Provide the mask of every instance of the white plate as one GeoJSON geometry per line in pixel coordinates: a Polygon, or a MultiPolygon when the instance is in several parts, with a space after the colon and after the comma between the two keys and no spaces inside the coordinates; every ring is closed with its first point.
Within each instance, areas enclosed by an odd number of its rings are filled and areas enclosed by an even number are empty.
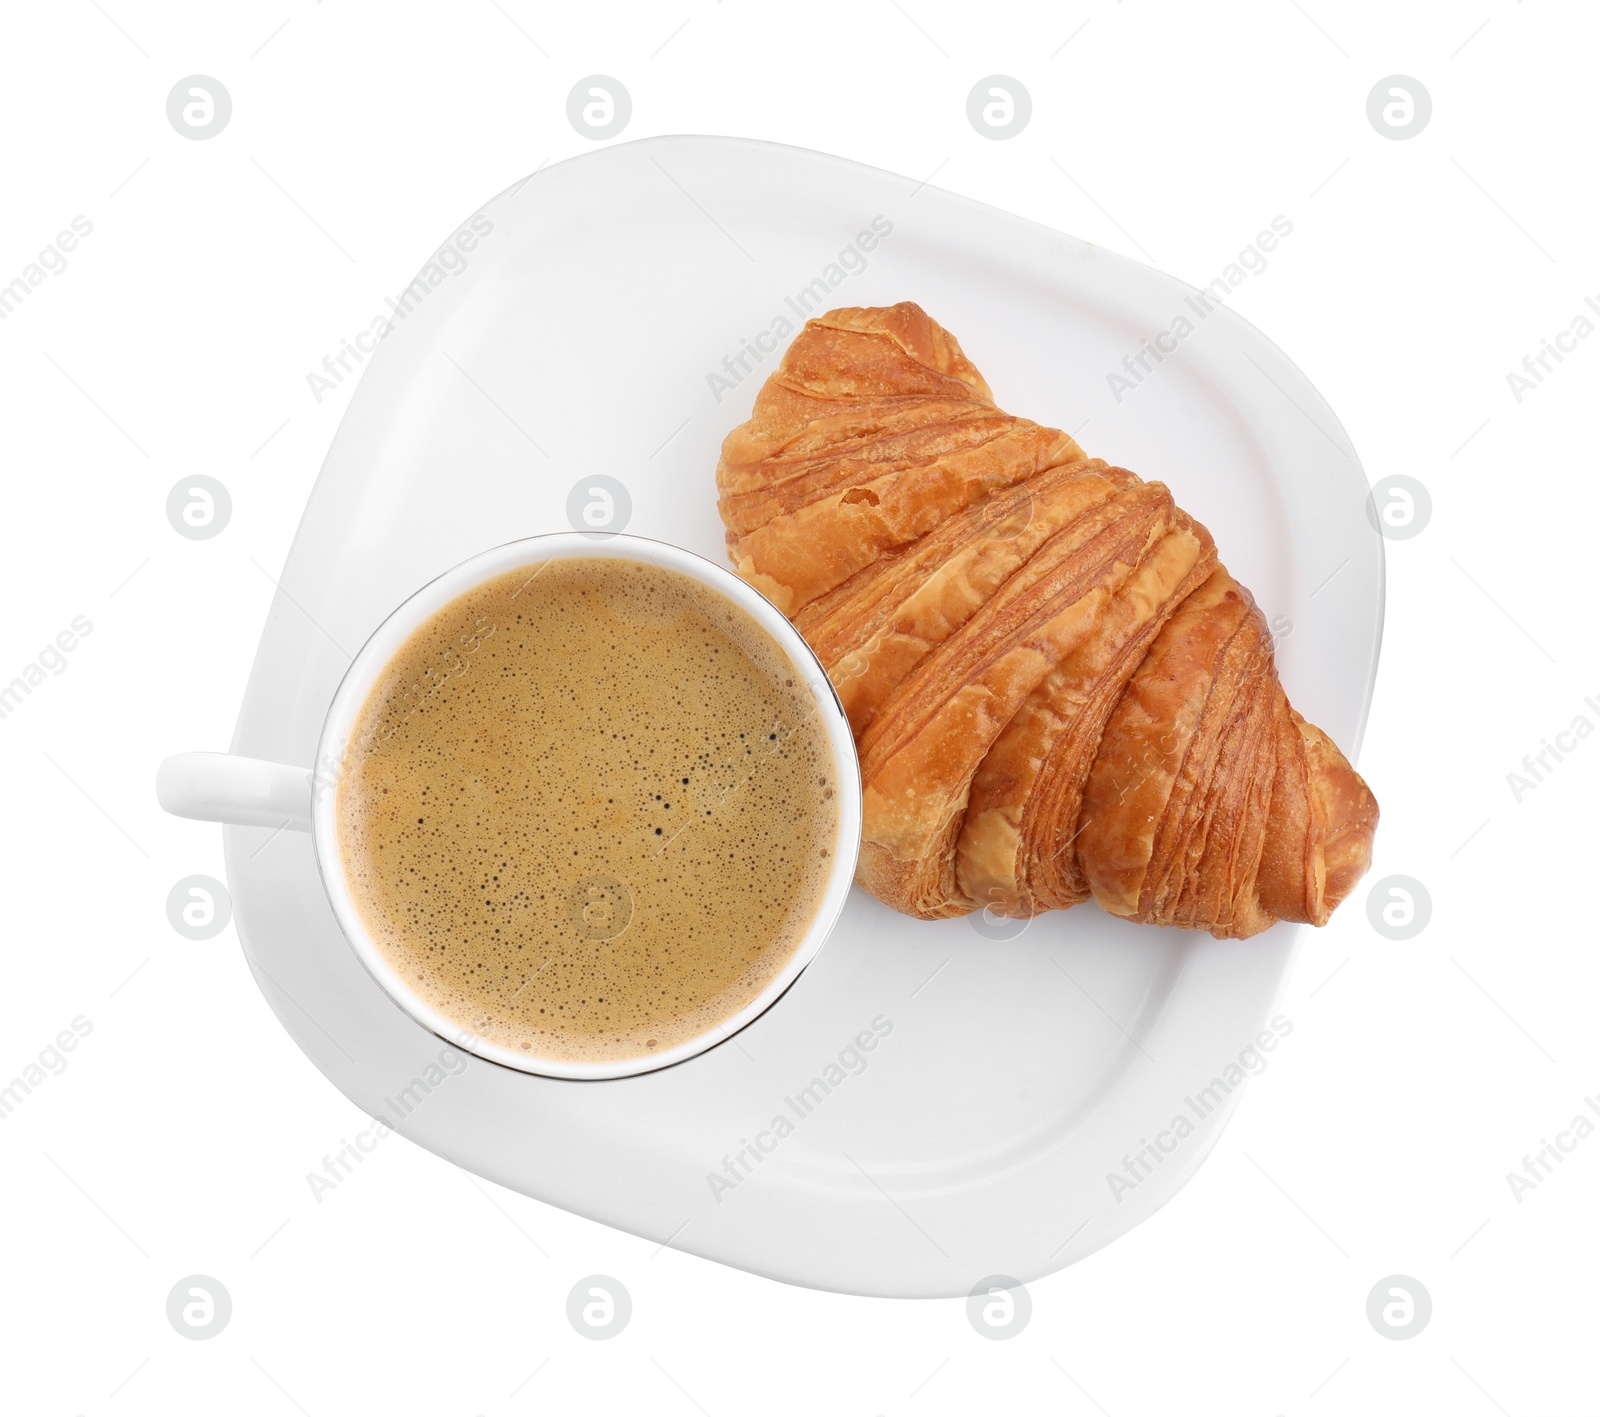
{"type": "MultiPolygon", "coordinates": [[[[1280,667],[1294,703],[1353,755],[1368,703],[1382,620],[1382,544],[1365,522],[1366,479],[1333,413],[1281,351],[1224,307],[1118,405],[1105,376],[1184,310],[1188,286],[1082,242],[914,181],[806,151],[732,139],[668,138],[608,148],[540,172],[482,209],[493,229],[380,342],[335,439],[287,562],[231,746],[236,753],[307,765],[347,656],[411,591],[456,562],[508,538],[568,528],[567,495],[580,478],[608,473],[632,495],[630,530],[723,558],[713,476],[719,445],[778,358],[753,344],[809,285],[838,276],[825,307],[917,301],[958,336],[1007,409],[1078,433],[1087,450],[1161,480],[1204,522],[1281,633],[1280,667]],[[837,257],[878,216],[894,227],[852,274],[837,257]],[[743,352],[748,370],[716,399],[710,377],[743,352]]],[[[781,1003],[735,1040],[678,1067],[626,1081],[578,1083],[540,1079],[476,1062],[435,1089],[398,1126],[417,1143],[507,1187],[684,1250],[792,1282],[867,1295],[957,1296],[994,1273],[1027,1281],[1080,1259],[1149,1216],[1196,1171],[1240,1095],[1236,1086],[1190,1105],[1267,1028],[1295,954],[1296,929],[1282,926],[1245,943],[1126,925],[1089,906],[1043,917],[1009,943],[986,939],[969,919],[925,924],[898,916],[857,889],[824,953],[781,1003]],[[768,1147],[734,1187],[710,1181],[745,1144],[768,1147]],[[1146,1174],[1120,1188],[1107,1179],[1148,1143],[1146,1174]],[[846,1052],[878,1019],[873,1051],[846,1052]]],[[[228,827],[226,850],[240,936],[269,1002],[312,1061],[362,1109],[395,1120],[394,1099],[441,1047],[381,994],[337,931],[305,836],[228,827]]]]}

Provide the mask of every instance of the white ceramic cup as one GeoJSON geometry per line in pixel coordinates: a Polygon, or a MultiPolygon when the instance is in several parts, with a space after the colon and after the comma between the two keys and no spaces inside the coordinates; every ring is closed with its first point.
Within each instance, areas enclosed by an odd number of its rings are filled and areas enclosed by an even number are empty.
{"type": "Polygon", "coordinates": [[[816,955],[835,924],[849,891],[860,845],[862,806],[858,764],[850,725],[819,660],[781,612],[731,572],[679,547],[622,534],[600,540],[581,533],[563,533],[516,540],[469,558],[417,591],[387,618],[360,649],[336,691],[322,729],[313,769],[224,754],[188,753],[164,760],[157,774],[157,795],[162,807],[175,815],[225,823],[310,831],[323,885],[341,930],[366,970],[403,1011],[433,1033],[490,1061],[525,1072],[571,1079],[611,1079],[652,1071],[686,1060],[729,1038],[762,1014],[789,988],[816,955]],[[627,560],[679,572],[721,594],[764,628],[812,690],[828,736],[837,783],[838,829],[831,848],[833,864],[814,920],[785,966],[743,1010],[693,1039],[663,1053],[608,1062],[578,1063],[536,1058],[469,1033],[414,994],[375,945],[360,916],[346,878],[336,830],[336,780],[357,719],[377,678],[417,627],[457,597],[499,574],[547,561],[585,558],[627,560]]]}

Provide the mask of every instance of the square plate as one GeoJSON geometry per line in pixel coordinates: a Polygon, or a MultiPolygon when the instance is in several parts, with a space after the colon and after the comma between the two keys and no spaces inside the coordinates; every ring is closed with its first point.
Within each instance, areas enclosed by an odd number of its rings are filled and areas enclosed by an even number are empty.
{"type": "MultiPolygon", "coordinates": [[[[347,659],[400,601],[459,560],[511,538],[571,528],[585,478],[614,477],[628,491],[628,529],[725,561],[713,476],[720,446],[806,316],[833,307],[915,300],[955,334],[1008,410],[1074,432],[1087,450],[1166,484],[1204,522],[1279,634],[1279,667],[1294,704],[1354,757],[1370,697],[1382,622],[1382,543],[1366,519],[1367,480],[1325,402],[1278,348],[1224,306],[1200,313],[1184,283],[1023,219],[844,159],[753,141],[680,137],[617,145],[541,171],[482,207],[394,304],[309,500],[253,668],[232,751],[308,766],[347,659]],[[1194,329],[1128,390],[1108,379],[1187,311],[1194,329]]],[[[929,923],[898,916],[857,888],[828,946],[782,1001],[738,1037],[678,1067],[628,1080],[578,1083],[531,1077],[476,1060],[436,1085],[412,1088],[444,1046],[383,995],[337,930],[306,835],[227,827],[228,872],[243,946],[269,1003],[310,1059],[360,1107],[456,1164],[534,1197],[677,1248],[791,1282],[860,1294],[948,1297],[996,1273],[1027,1281],[1078,1260],[1149,1216],[1196,1171],[1237,1101],[1294,959],[1297,927],[1283,925],[1244,943],[1126,924],[1088,905],[1023,923],[970,918],[929,923]]]]}

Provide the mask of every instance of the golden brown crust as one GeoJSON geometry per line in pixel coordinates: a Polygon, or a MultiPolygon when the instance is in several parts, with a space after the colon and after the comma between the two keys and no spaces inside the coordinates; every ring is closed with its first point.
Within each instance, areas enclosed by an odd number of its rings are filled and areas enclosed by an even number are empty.
{"type": "Polygon", "coordinates": [[[929,919],[980,908],[1021,916],[1093,899],[1126,918],[1246,937],[1281,919],[1323,923],[1368,867],[1378,810],[1370,792],[1329,738],[1290,709],[1277,677],[1265,622],[1250,595],[1219,566],[1209,533],[1176,507],[1166,488],[1086,457],[1068,435],[1002,413],[958,343],[915,305],[843,310],[809,321],[759,395],[750,421],[728,435],[716,476],[734,566],[794,619],[833,679],[859,741],[866,823],[857,879],[894,908],[929,919]]]}
{"type": "Polygon", "coordinates": [[[1091,766],[1099,753],[1105,723],[1151,643],[1178,604],[1208,576],[1216,560],[1209,533],[1175,507],[1169,529],[1110,601],[1096,633],[1060,662],[1008,725],[978,772],[958,849],[958,872],[967,896],[1001,915],[1025,916],[1082,902],[1091,894],[1078,865],[1077,846],[1083,793],[1091,766]]]}
{"type": "Polygon", "coordinates": [[[835,589],[815,599],[793,618],[824,664],[858,735],[870,724],[888,693],[935,647],[964,625],[1049,538],[1135,481],[1132,475],[1094,460],[1053,468],[1024,485],[976,504],[902,550],[879,558],[835,589]]]}
{"type": "Polygon", "coordinates": [[[717,472],[719,499],[734,567],[790,615],[889,551],[904,546],[994,491],[1084,456],[1067,435],[1002,413],[990,401],[988,388],[952,338],[914,305],[887,310],[840,310],[808,323],[762,390],[750,420],[726,438],[717,472]]]}

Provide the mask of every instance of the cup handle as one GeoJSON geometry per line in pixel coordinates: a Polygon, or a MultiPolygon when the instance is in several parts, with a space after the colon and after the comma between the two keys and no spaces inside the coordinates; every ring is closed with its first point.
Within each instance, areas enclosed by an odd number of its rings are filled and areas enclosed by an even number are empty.
{"type": "Polygon", "coordinates": [[[194,752],[169,757],[159,765],[156,782],[157,799],[164,810],[180,817],[238,825],[274,827],[306,831],[311,830],[312,770],[229,754],[194,752]]]}

